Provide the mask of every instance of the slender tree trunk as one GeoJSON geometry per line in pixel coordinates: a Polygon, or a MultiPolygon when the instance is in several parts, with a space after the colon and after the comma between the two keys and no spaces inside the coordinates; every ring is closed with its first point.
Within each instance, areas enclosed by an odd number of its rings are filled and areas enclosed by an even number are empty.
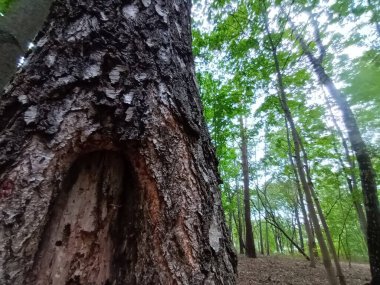
{"type": "MultiPolygon", "coordinates": [[[[266,255],[269,256],[270,256],[270,249],[269,234],[268,222],[266,220],[265,225],[265,231],[266,235],[265,233],[266,239],[266,255]]],[[[267,215],[266,218],[264,219],[267,219],[267,215]]]]}
{"type": "MultiPolygon", "coordinates": [[[[275,227],[276,231],[272,231],[275,233],[275,240],[277,240],[276,236],[278,235],[279,237],[280,245],[281,243],[281,233],[289,242],[291,246],[291,248],[295,247],[308,261],[310,259],[309,258],[302,248],[297,244],[295,240],[294,235],[295,232],[293,230],[293,237],[290,237],[277,221],[276,217],[270,206],[270,204],[267,197],[265,193],[264,192],[265,204],[260,194],[258,194],[258,197],[265,210],[266,214],[267,212],[266,218],[268,223],[275,227]]],[[[280,248],[281,252],[282,252],[281,246],[277,247],[280,248]]]]}
{"type": "Polygon", "coordinates": [[[308,58],[321,84],[325,86],[331,96],[341,111],[343,116],[343,121],[348,133],[348,137],[358,162],[363,193],[366,211],[367,221],[367,230],[369,259],[372,277],[372,283],[380,282],[380,211],[379,202],[377,194],[376,175],[365,143],[362,137],[354,115],[344,95],[339,91],[323,67],[322,62],[313,55],[302,36],[297,32],[293,23],[289,21],[292,29],[295,33],[303,51],[308,58]]]}
{"type": "Polygon", "coordinates": [[[231,210],[228,214],[229,218],[228,220],[228,224],[231,240],[232,244],[234,244],[234,241],[232,233],[233,225],[233,213],[231,210]]]}
{"type": "Polygon", "coordinates": [[[240,132],[241,138],[242,166],[243,172],[244,194],[244,212],[246,235],[246,254],[248,257],[255,258],[257,257],[256,252],[254,241],[253,231],[251,219],[250,195],[249,182],[249,178],[248,155],[248,144],[246,132],[242,115],[240,118],[240,132]]]}
{"type": "MultiPolygon", "coordinates": [[[[337,281],[335,277],[335,273],[331,262],[329,254],[323,235],[322,230],[319,224],[318,217],[313,204],[312,195],[311,189],[309,188],[300,155],[299,137],[295,128],[294,123],[291,118],[290,122],[290,128],[292,131],[295,149],[295,158],[297,169],[303,189],[305,194],[309,212],[313,223],[315,232],[321,251],[323,261],[327,274],[328,279],[331,284],[337,284],[337,281]]],[[[288,114],[291,112],[287,109],[288,114]]]]}
{"type": "Polygon", "coordinates": [[[273,228],[272,232],[273,231],[274,240],[275,242],[276,252],[279,253],[280,251],[278,240],[278,232],[277,228],[273,228]]]}
{"type": "Polygon", "coordinates": [[[350,170],[345,170],[345,166],[343,160],[339,157],[340,164],[343,169],[345,173],[348,189],[352,197],[352,201],[356,212],[361,230],[365,239],[366,242],[367,240],[367,224],[366,217],[364,211],[364,210],[360,201],[360,194],[354,172],[354,171],[350,166],[350,170]]]}
{"type": "Polygon", "coordinates": [[[0,100],[0,279],[3,285],[47,284],[235,284],[236,258],[223,217],[216,160],[204,120],[196,83],[191,46],[190,1],[154,1],[126,2],[106,0],[100,1],[69,1],[57,0],[53,4],[49,18],[35,42],[37,48],[26,57],[26,65],[19,71],[0,100]]]}
{"type": "Polygon", "coordinates": [[[263,236],[262,230],[262,226],[261,219],[259,219],[259,227],[260,243],[260,252],[263,256],[264,252],[263,236]]]}
{"type": "MultiPolygon", "coordinates": [[[[263,256],[264,252],[263,235],[262,230],[261,213],[261,212],[259,209],[259,222],[258,220],[259,230],[260,246],[260,252],[263,256]]],[[[260,206],[258,201],[258,207],[260,206]]]]}
{"type": "Polygon", "coordinates": [[[233,220],[234,218],[235,225],[237,225],[238,233],[239,249],[239,254],[244,254],[244,250],[245,246],[242,234],[242,230],[241,225],[238,225],[242,222],[238,221],[238,218],[236,218],[236,215],[233,215],[233,220]]]}
{"type": "Polygon", "coordinates": [[[324,85],[335,102],[341,111],[343,116],[343,121],[348,133],[348,137],[354,151],[359,166],[361,183],[364,196],[364,202],[366,210],[367,220],[368,253],[372,276],[373,280],[380,280],[380,211],[379,202],[377,194],[376,175],[365,143],[362,137],[354,115],[347,101],[343,95],[336,87],[334,83],[328,75],[322,65],[322,62],[313,55],[302,36],[297,33],[293,23],[289,21],[293,31],[295,32],[302,49],[309,60],[320,82],[324,85]]]}
{"type": "MultiPolygon", "coordinates": [[[[314,239],[312,245],[314,255],[317,260],[319,258],[319,254],[316,241],[314,239]]],[[[315,233],[313,224],[312,220],[309,214],[309,220],[311,231],[313,236],[315,236],[315,233]]]]}
{"type": "MultiPolygon", "coordinates": [[[[295,217],[297,225],[299,238],[300,244],[301,249],[303,250],[305,249],[304,244],[302,228],[302,223],[301,225],[299,214],[298,203],[296,203],[295,208],[295,217]]],[[[298,197],[298,192],[297,195],[296,193],[297,197],[298,197]]]]}
{"type": "MultiPolygon", "coordinates": [[[[260,205],[261,203],[259,191],[259,187],[258,178],[256,175],[256,185],[257,203],[257,208],[259,216],[258,227],[259,225],[259,238],[260,254],[264,255],[264,242],[263,238],[262,219],[262,209],[263,205],[260,205]]],[[[257,162],[257,150],[255,145],[255,162],[257,162]]],[[[266,172],[264,169],[264,176],[266,176],[266,172]]],[[[264,154],[266,150],[264,148],[264,154]]]]}
{"type": "MultiPolygon", "coordinates": [[[[358,218],[360,227],[367,242],[367,222],[363,207],[362,206],[362,199],[358,198],[361,196],[358,188],[358,184],[355,173],[355,162],[351,157],[348,145],[342,131],[339,126],[333,113],[331,105],[327,97],[325,99],[329,113],[332,120],[336,131],[338,135],[342,142],[343,147],[346,160],[349,166],[348,169],[345,165],[341,157],[339,155],[339,161],[342,168],[345,174],[348,188],[352,197],[353,202],[358,218]]],[[[337,147],[336,149],[337,154],[339,154],[337,147]]]]}
{"type": "MultiPolygon", "coordinates": [[[[228,227],[230,235],[231,243],[234,244],[234,239],[232,238],[234,238],[232,233],[233,229],[233,221],[234,211],[230,210],[229,212],[228,210],[228,227]]],[[[230,204],[232,204],[232,198],[230,194],[229,197],[230,204]]]]}
{"type": "Polygon", "coordinates": [[[282,236],[281,232],[278,230],[277,233],[278,242],[280,251],[282,254],[284,251],[282,236]]]}
{"type": "MultiPolygon", "coordinates": [[[[265,224],[266,240],[266,255],[269,256],[270,254],[270,244],[269,239],[268,220],[268,212],[269,211],[265,210],[265,217],[264,215],[265,220],[265,224]]],[[[266,181],[267,169],[265,163],[264,165],[264,186],[263,193],[264,191],[264,196],[267,197],[267,186],[266,181]]],[[[264,155],[266,155],[267,151],[267,141],[268,140],[264,139],[264,155]]],[[[266,124],[265,126],[265,135],[267,134],[268,130],[268,128],[266,124]]]]}
{"type": "MultiPolygon", "coordinates": [[[[321,222],[324,230],[327,241],[327,244],[334,261],[335,266],[337,271],[337,275],[339,279],[341,285],[345,285],[346,283],[342,268],[341,267],[338,256],[336,252],[335,246],[332,239],[331,233],[330,231],[327,223],[317,196],[314,190],[311,191],[316,208],[321,222]]],[[[310,182],[310,178],[309,175],[307,175],[309,179],[310,182]]],[[[310,185],[310,189],[314,186],[310,185]]]]}
{"type": "MultiPolygon", "coordinates": [[[[347,170],[342,159],[339,157],[338,159],[346,177],[347,186],[350,193],[352,197],[352,202],[354,206],[358,219],[361,230],[365,240],[367,242],[368,238],[367,237],[367,224],[366,217],[364,211],[364,210],[360,201],[360,193],[357,184],[356,178],[353,169],[347,170]]],[[[339,154],[336,148],[338,156],[339,154]]]]}
{"type": "Polygon", "coordinates": [[[332,285],[338,284],[335,275],[334,269],[331,262],[328,250],[323,235],[322,230],[319,224],[318,217],[313,204],[311,189],[308,184],[306,175],[302,161],[301,154],[300,137],[296,129],[291,112],[290,111],[287,104],[287,100],[283,83],[281,70],[277,55],[277,48],[272,39],[269,27],[266,11],[263,11],[265,29],[267,36],[268,36],[275,65],[279,94],[280,103],[285,115],[286,120],[289,124],[292,137],[294,143],[296,167],[300,178],[301,184],[305,194],[309,212],[311,218],[313,223],[317,239],[321,250],[323,262],[329,282],[332,285]]]}
{"type": "Polygon", "coordinates": [[[304,167],[308,183],[316,209],[324,230],[329,250],[333,258],[340,284],[345,285],[346,283],[345,279],[336,251],[329,228],[321,207],[320,203],[313,186],[309,165],[308,157],[302,141],[300,139],[299,144],[301,149],[304,167]]]}
{"type": "Polygon", "coordinates": [[[290,138],[289,128],[287,120],[285,118],[285,125],[287,134],[288,156],[293,172],[295,179],[295,184],[297,191],[301,208],[302,213],[305,225],[306,232],[308,239],[308,244],[310,260],[310,267],[316,267],[316,263],[314,250],[316,246],[315,243],[315,239],[313,231],[304,202],[304,198],[300,183],[297,169],[294,163],[293,156],[292,148],[290,138]]]}
{"type": "Polygon", "coordinates": [[[239,245],[239,252],[240,254],[244,254],[244,249],[245,247],[243,237],[243,233],[241,219],[241,207],[240,192],[239,188],[237,183],[236,182],[237,192],[237,203],[238,217],[237,221],[238,223],[237,228],[238,226],[239,245]]]}
{"type": "MultiPolygon", "coordinates": [[[[292,240],[297,240],[297,231],[295,221],[295,217],[292,217],[291,227],[292,231],[292,240]]],[[[289,243],[290,251],[293,255],[294,251],[294,247],[292,243],[289,243]]]]}

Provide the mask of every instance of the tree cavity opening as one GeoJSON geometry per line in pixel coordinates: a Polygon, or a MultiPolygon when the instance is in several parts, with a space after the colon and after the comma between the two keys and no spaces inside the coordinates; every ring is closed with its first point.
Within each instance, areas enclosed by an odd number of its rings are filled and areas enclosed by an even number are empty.
{"type": "Polygon", "coordinates": [[[30,278],[30,284],[50,284],[54,285],[85,284],[134,284],[133,270],[136,259],[138,226],[136,217],[138,209],[138,204],[136,176],[130,164],[122,153],[107,151],[100,151],[84,155],[75,161],[64,181],[51,210],[51,214],[41,241],[30,278]]]}

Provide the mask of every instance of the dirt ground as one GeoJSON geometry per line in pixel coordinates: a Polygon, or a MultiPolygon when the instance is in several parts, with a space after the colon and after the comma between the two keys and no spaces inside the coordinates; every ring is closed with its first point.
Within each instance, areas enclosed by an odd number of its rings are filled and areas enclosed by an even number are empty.
{"type": "MultiPolygon", "coordinates": [[[[256,259],[250,259],[241,255],[239,256],[238,275],[238,285],[274,284],[289,285],[328,285],[323,265],[319,263],[316,268],[310,268],[309,263],[305,260],[294,258],[281,256],[259,257],[256,259]]],[[[370,279],[369,265],[365,264],[353,263],[350,269],[347,263],[342,263],[342,265],[346,279],[348,285],[362,285],[368,283],[370,279]]]]}

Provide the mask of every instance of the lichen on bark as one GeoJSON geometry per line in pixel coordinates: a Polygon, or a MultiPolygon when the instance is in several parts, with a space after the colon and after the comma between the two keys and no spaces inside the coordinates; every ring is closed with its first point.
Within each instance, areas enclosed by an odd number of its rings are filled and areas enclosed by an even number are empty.
{"type": "Polygon", "coordinates": [[[235,284],[236,259],[224,221],[218,188],[219,182],[216,159],[202,115],[202,109],[198,93],[191,50],[190,1],[98,1],[92,0],[70,1],[58,0],[53,3],[48,20],[36,39],[36,48],[26,56],[26,64],[19,70],[0,100],[0,185],[14,185],[0,196],[0,279],[6,284],[34,284],[55,276],[54,266],[59,250],[63,249],[66,268],[73,268],[57,275],[65,282],[52,284],[86,284],[108,282],[112,284],[235,284]],[[100,191],[100,185],[108,185],[100,177],[115,172],[124,173],[115,185],[122,185],[120,198],[107,198],[114,188],[100,191]],[[103,220],[100,208],[109,207],[115,203],[115,214],[109,215],[109,223],[104,228],[92,225],[103,220]],[[103,268],[95,281],[95,276],[79,268],[103,268]],[[107,160],[107,170],[101,171],[99,156],[107,160]],[[84,220],[78,215],[73,215],[71,224],[66,218],[76,212],[90,216],[84,220]],[[83,239],[92,241],[79,248],[75,241],[83,239]],[[107,260],[85,258],[90,252],[107,260]],[[106,247],[111,248],[112,256],[108,257],[102,253],[106,247]],[[72,178],[73,169],[79,172],[77,179],[72,178]],[[89,174],[94,173],[95,178],[90,184],[89,174]],[[88,209],[80,210],[88,199],[88,209]],[[78,201],[65,201],[74,195],[78,201]],[[81,260],[81,265],[75,265],[72,260],[81,260]],[[118,170],[112,170],[114,164],[120,164],[118,170]],[[106,202],[99,198],[101,192],[106,202]],[[45,260],[53,260],[47,265],[45,260]],[[77,257],[78,252],[85,256],[77,257]]]}

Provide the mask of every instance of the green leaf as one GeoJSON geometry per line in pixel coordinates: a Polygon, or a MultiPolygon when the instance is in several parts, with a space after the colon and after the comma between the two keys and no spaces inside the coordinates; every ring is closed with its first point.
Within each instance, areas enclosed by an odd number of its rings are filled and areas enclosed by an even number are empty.
{"type": "Polygon", "coordinates": [[[0,11],[1,13],[5,13],[8,9],[10,5],[13,1],[16,1],[14,0],[0,0],[0,11]]]}

